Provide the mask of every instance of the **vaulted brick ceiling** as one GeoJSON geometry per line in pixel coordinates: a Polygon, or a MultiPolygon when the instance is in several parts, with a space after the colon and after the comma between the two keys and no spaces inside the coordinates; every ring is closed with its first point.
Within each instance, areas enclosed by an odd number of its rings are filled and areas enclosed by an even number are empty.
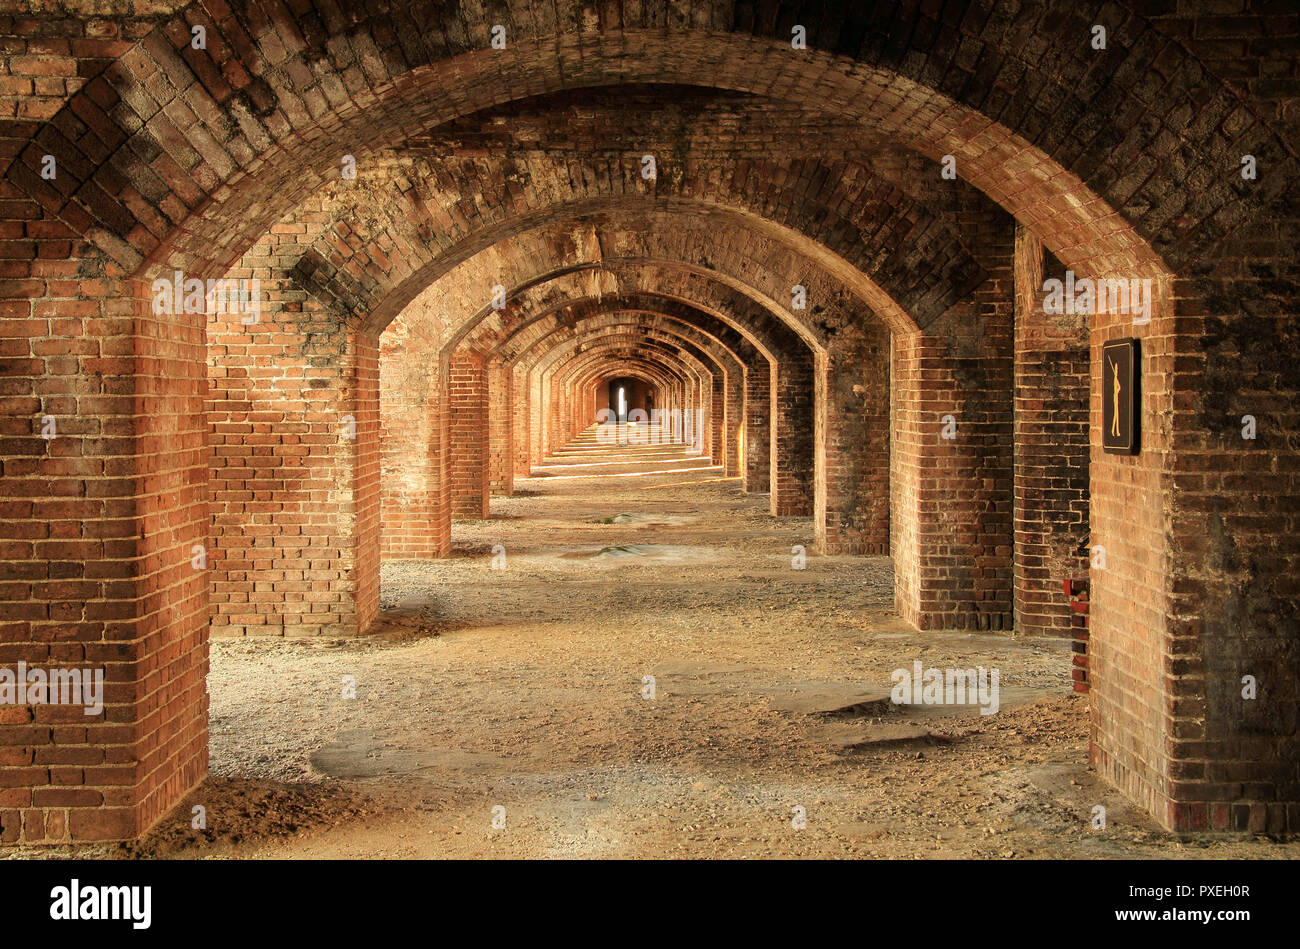
{"type": "Polygon", "coordinates": [[[523,222],[559,221],[575,235],[575,253],[590,259],[618,241],[593,221],[593,211],[636,227],[642,214],[669,212],[706,221],[709,228],[758,218],[821,245],[872,277],[920,318],[945,307],[983,278],[954,220],[957,210],[983,204],[990,215],[998,211],[967,184],[942,179],[936,164],[842,119],[768,99],[692,88],[655,86],[577,91],[535,98],[468,116],[416,136],[395,151],[401,156],[360,170],[359,181],[334,185],[322,203],[326,215],[306,225],[321,230],[303,255],[302,270],[313,286],[354,307],[382,302],[410,271],[417,283],[496,233],[516,234],[523,222]],[[641,176],[641,156],[653,155],[659,173],[652,183],[641,176]],[[371,254],[383,254],[388,273],[372,265],[371,254]]]}
{"type": "MultiPolygon", "coordinates": [[[[1159,91],[1133,63],[1156,61],[1168,87],[1222,95],[1169,36],[1183,36],[1175,21],[1128,25],[1105,51],[1081,54],[1074,39],[1086,23],[1055,10],[928,16],[834,5],[802,14],[812,49],[773,61],[768,48],[743,36],[789,33],[784,17],[722,2],[691,12],[692,25],[731,31],[729,56],[705,64],[653,34],[638,34],[636,47],[534,48],[533,41],[566,24],[544,4],[504,8],[489,18],[419,4],[288,20],[255,4],[235,6],[217,23],[201,8],[154,6],[151,13],[186,12],[162,23],[127,19],[85,47],[105,56],[75,97],[21,149],[15,132],[7,175],[65,220],[90,223],[90,237],[129,267],[143,258],[208,272],[229,266],[267,228],[295,234],[283,261],[311,293],[375,330],[420,298],[427,342],[443,355],[492,313],[484,303],[500,285],[511,298],[581,269],[590,299],[622,291],[641,267],[713,296],[721,286],[748,297],[738,329],[760,347],[747,322],[784,322],[815,352],[861,317],[873,315],[895,329],[927,326],[986,279],[976,236],[957,226],[973,214],[1027,220],[1066,263],[1105,257],[1137,273],[1161,270],[1149,247],[1120,233],[1129,224],[1173,261],[1234,225],[1214,214],[1234,198],[1219,173],[1195,165],[1215,149],[1192,149],[1208,131],[1177,110],[1143,119],[1159,91]],[[1153,144],[1182,179],[1173,191],[1133,179],[1126,147],[1099,118],[1109,108],[1132,114],[1130,139],[1153,144]],[[998,116],[1047,155],[1005,154],[970,110],[998,116]],[[40,154],[51,147],[64,157],[64,175],[53,185],[32,174],[40,154]],[[1076,173],[1119,208],[1123,222],[1081,197],[1076,173]],[[861,45],[875,35],[911,36],[902,69],[889,45],[861,45]],[[481,42],[490,19],[504,23],[511,40],[504,51],[481,42]],[[823,51],[878,60],[884,69],[852,68],[825,58],[823,51]],[[209,201],[225,212],[190,220],[163,245],[174,224],[209,201]],[[200,51],[187,43],[191,23],[208,29],[213,43],[200,51]],[[937,165],[945,150],[961,162],[961,175],[945,179],[937,165]],[[793,286],[806,287],[810,309],[792,313],[793,286]],[[655,158],[654,180],[641,176],[644,155],[655,158]],[[431,331],[428,301],[435,299],[439,328],[431,331]],[[608,84],[612,62],[620,63],[620,85],[608,84]],[[348,159],[356,161],[356,179],[339,174],[348,159]]],[[[596,30],[674,26],[674,10],[596,11],[596,30]]],[[[1266,160],[1282,160],[1286,149],[1239,109],[1229,131],[1266,160]]],[[[1265,203],[1277,197],[1276,185],[1254,189],[1250,200],[1265,203]]]]}

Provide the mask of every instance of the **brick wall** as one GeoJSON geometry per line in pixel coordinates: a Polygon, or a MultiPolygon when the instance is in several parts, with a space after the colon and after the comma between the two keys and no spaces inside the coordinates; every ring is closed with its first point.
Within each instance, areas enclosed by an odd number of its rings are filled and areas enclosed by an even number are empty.
{"type": "Polygon", "coordinates": [[[286,225],[260,242],[226,276],[232,280],[259,279],[263,298],[256,323],[244,325],[245,314],[211,312],[207,325],[209,392],[206,406],[210,432],[213,631],[218,635],[307,635],[357,632],[377,595],[369,590],[362,594],[368,605],[358,613],[360,584],[377,585],[377,577],[362,564],[372,537],[364,527],[375,522],[376,476],[374,345],[339,313],[305,294],[287,273],[295,260],[302,225],[286,225]]]}
{"type": "Polygon", "coordinates": [[[1016,229],[1016,262],[1014,569],[1015,628],[1018,633],[1034,635],[1067,635],[1075,629],[1073,609],[1061,586],[1065,580],[1088,578],[1089,486],[1089,316],[1084,313],[1046,314],[1043,307],[1045,278],[1065,280],[1065,270],[1053,257],[1045,270],[1041,243],[1021,226],[1016,229]]]}

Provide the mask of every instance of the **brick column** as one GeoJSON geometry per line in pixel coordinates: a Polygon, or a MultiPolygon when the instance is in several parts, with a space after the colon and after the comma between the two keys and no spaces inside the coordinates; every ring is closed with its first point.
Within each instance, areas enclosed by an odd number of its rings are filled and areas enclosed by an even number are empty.
{"type": "Polygon", "coordinates": [[[0,365],[9,413],[0,507],[0,553],[5,581],[0,587],[0,664],[103,672],[103,709],[89,716],[82,705],[21,704],[0,706],[0,841],[42,843],[126,838],[141,834],[201,780],[207,768],[207,616],[209,597],[204,345],[204,313],[154,314],[149,281],[132,279],[32,206],[15,218],[39,224],[39,237],[0,248],[6,274],[0,300],[7,326],[6,357],[0,365]]]}
{"type": "MultiPolygon", "coordinates": [[[[1143,348],[1143,455],[1093,454],[1094,486],[1103,475],[1115,496],[1101,517],[1094,491],[1094,532],[1109,540],[1107,569],[1092,571],[1090,680],[1095,701],[1093,759],[1113,781],[1137,779],[1150,788],[1159,818],[1172,829],[1300,834],[1300,623],[1297,619],[1300,553],[1300,367],[1297,363],[1295,292],[1278,291],[1293,271],[1300,222],[1293,208],[1286,218],[1263,217],[1219,247],[1211,275],[1172,282],[1171,301],[1147,324],[1134,329],[1117,318],[1102,332],[1140,336],[1143,348]],[[1128,694],[1135,673],[1160,683],[1149,705],[1133,703],[1128,694]],[[1163,583],[1164,605],[1156,597],[1155,580],[1163,583]],[[1146,502],[1140,519],[1131,513],[1136,502],[1146,502]],[[1120,635],[1101,639],[1115,625],[1120,635]]],[[[1094,347],[1093,424],[1100,433],[1098,385],[1103,367],[1094,347]]]]}
{"type": "Polygon", "coordinates": [[[488,431],[489,459],[489,491],[494,496],[508,496],[512,493],[514,472],[513,445],[513,416],[511,376],[499,359],[489,363],[487,376],[489,408],[488,431]]]}
{"type": "Polygon", "coordinates": [[[377,340],[298,290],[281,266],[296,251],[292,235],[270,234],[253,247],[227,276],[235,282],[262,273],[257,319],[214,308],[207,321],[209,396],[206,405],[211,432],[211,480],[213,633],[220,635],[333,635],[357,633],[375,618],[378,600],[378,541],[372,527],[378,524],[379,498],[377,340]]]}
{"type": "Polygon", "coordinates": [[[828,352],[818,357],[816,367],[816,466],[815,529],[818,548],[824,553],[887,554],[889,549],[889,330],[869,314],[860,323],[837,336],[828,352]]]}
{"type": "Polygon", "coordinates": [[[538,372],[534,372],[529,384],[530,398],[530,405],[526,428],[529,434],[528,445],[527,468],[540,464],[545,454],[545,447],[543,443],[544,425],[544,417],[547,410],[547,403],[545,397],[546,389],[538,372]]]}
{"type": "Polygon", "coordinates": [[[487,516],[489,504],[488,463],[488,415],[489,403],[486,367],[481,353],[457,353],[451,358],[449,370],[448,406],[450,441],[449,467],[451,484],[451,508],[453,517],[480,518],[487,516]]]}
{"type": "Polygon", "coordinates": [[[1012,372],[1013,328],[1012,233],[1009,227],[982,238],[990,258],[988,279],[966,300],[956,304],[923,331],[894,334],[891,373],[891,553],[894,559],[896,606],[901,616],[919,628],[1008,629],[1012,627],[1012,372]]]}
{"type": "Polygon", "coordinates": [[[510,369],[512,404],[512,438],[513,474],[514,478],[527,478],[530,474],[531,431],[531,412],[532,402],[530,378],[516,367],[510,369]]]}
{"type": "Polygon", "coordinates": [[[1070,599],[1063,594],[1065,580],[1087,580],[1089,556],[1076,550],[1088,541],[1089,473],[1088,417],[1090,356],[1088,342],[1090,316],[1086,314],[1045,314],[1042,289],[1045,276],[1064,279],[1064,270],[1053,262],[1050,274],[1045,274],[1042,243],[1022,227],[1017,226],[1015,253],[1016,296],[1014,474],[1014,603],[1016,631],[1030,635],[1069,634],[1074,626],[1070,599]]]}
{"type": "Polygon", "coordinates": [[[746,367],[744,411],[744,457],[742,461],[744,491],[752,493],[764,493],[770,491],[771,463],[771,374],[770,365],[765,359],[752,366],[746,367]]]}
{"type": "Polygon", "coordinates": [[[726,417],[726,433],[723,458],[714,460],[724,465],[724,477],[740,477],[744,461],[742,457],[743,443],[742,433],[744,429],[745,377],[746,371],[742,365],[737,372],[729,374],[726,381],[725,409],[726,417]]]}
{"type": "Polygon", "coordinates": [[[380,588],[381,526],[379,356],[379,338],[354,326],[349,329],[344,360],[344,384],[341,403],[356,420],[355,438],[347,439],[343,443],[344,464],[351,467],[351,500],[341,509],[340,526],[350,541],[345,547],[343,561],[348,570],[349,588],[354,600],[353,615],[356,632],[365,632],[378,617],[380,588]]]}
{"type": "Polygon", "coordinates": [[[448,467],[450,433],[447,412],[439,409],[447,404],[447,387],[444,372],[420,359],[403,358],[404,341],[387,332],[382,336],[381,407],[381,546],[383,559],[423,559],[443,557],[450,553],[450,481],[448,467]]]}
{"type": "Polygon", "coordinates": [[[725,404],[726,400],[726,376],[720,372],[712,377],[710,394],[709,435],[706,446],[713,464],[722,464],[725,454],[725,447],[727,437],[725,404]]]}
{"type": "Polygon", "coordinates": [[[770,512],[776,516],[800,516],[813,514],[814,504],[815,428],[814,415],[814,378],[812,353],[801,347],[783,355],[778,363],[772,367],[771,484],[770,512]]]}

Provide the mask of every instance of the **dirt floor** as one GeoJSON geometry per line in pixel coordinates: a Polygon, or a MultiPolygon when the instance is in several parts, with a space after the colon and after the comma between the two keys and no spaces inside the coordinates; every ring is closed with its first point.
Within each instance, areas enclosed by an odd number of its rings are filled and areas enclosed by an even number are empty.
{"type": "Polygon", "coordinates": [[[1297,857],[1300,845],[1257,840],[1178,840],[1163,833],[1086,768],[1087,700],[1070,692],[1067,642],[994,635],[915,632],[892,614],[892,566],[887,558],[807,556],[806,568],[794,569],[793,546],[812,548],[811,519],[769,517],[766,496],[747,495],[720,472],[673,450],[640,453],[653,461],[597,468],[634,477],[573,477],[591,469],[552,466],[516,484],[516,497],[492,499],[489,519],[455,523],[456,556],[441,562],[390,562],[383,567],[383,621],[375,635],[343,641],[217,640],[211,661],[211,779],[146,838],[133,844],[7,853],[11,856],[328,857],[887,857],[892,858],[1297,857]],[[891,671],[918,661],[928,668],[997,668],[1001,708],[987,717],[975,706],[900,706],[888,701],[891,671]],[[195,804],[206,808],[207,829],[190,826],[195,804]],[[1105,829],[1090,826],[1096,804],[1106,807],[1105,829]]]}

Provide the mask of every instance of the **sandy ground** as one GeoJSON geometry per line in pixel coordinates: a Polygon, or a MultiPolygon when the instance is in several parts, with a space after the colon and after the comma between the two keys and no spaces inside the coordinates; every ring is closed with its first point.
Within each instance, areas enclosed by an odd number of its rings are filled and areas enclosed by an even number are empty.
{"type": "MultiPolygon", "coordinates": [[[[352,640],[217,640],[211,662],[211,779],[143,840],[132,844],[7,853],[11,856],[338,857],[832,857],[949,858],[1128,857],[1296,857],[1300,846],[1260,840],[1175,839],[1163,833],[1086,768],[1087,699],[1070,693],[1067,642],[975,634],[917,633],[893,616],[889,559],[808,556],[805,569],[793,569],[792,546],[812,546],[810,519],[769,517],[764,496],[747,496],[717,469],[637,477],[563,477],[574,469],[550,468],[551,477],[518,481],[516,497],[492,499],[490,518],[455,524],[456,557],[441,562],[391,562],[383,567],[383,621],[374,635],[352,640]],[[888,701],[891,671],[919,660],[928,668],[998,668],[1001,708],[987,717],[975,706],[898,706],[888,701]],[[191,828],[193,806],[206,808],[207,829],[191,828]],[[1090,826],[1095,805],[1106,807],[1106,828],[1090,826]]],[[[689,467],[666,457],[659,468],[689,467]]]]}

